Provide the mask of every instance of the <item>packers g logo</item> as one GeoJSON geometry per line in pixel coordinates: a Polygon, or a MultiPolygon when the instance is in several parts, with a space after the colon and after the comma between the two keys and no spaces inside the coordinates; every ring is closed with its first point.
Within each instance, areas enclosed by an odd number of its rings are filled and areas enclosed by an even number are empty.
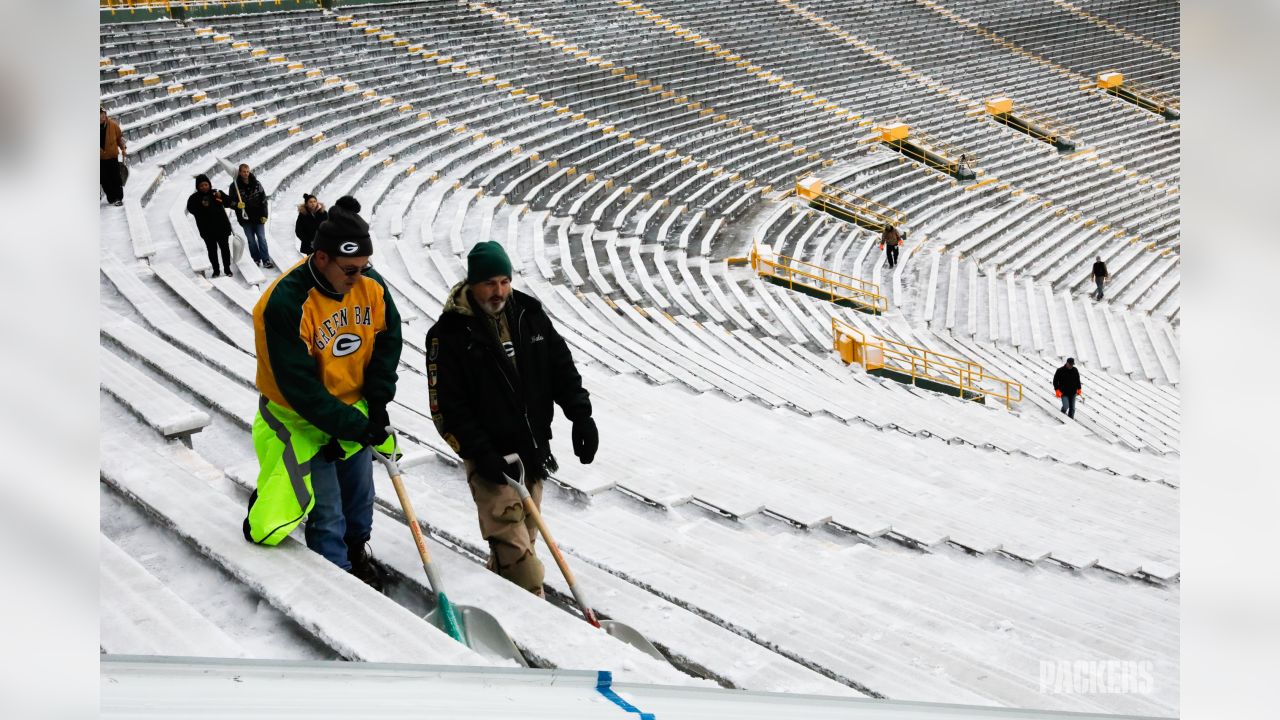
{"type": "Polygon", "coordinates": [[[352,241],[348,241],[339,245],[339,249],[343,254],[347,254],[349,255],[355,253],[359,248],[359,243],[352,241]]]}
{"type": "Polygon", "coordinates": [[[354,334],[348,333],[344,333],[337,336],[333,341],[331,346],[333,357],[341,357],[352,354],[360,348],[362,341],[360,337],[354,334]]]}

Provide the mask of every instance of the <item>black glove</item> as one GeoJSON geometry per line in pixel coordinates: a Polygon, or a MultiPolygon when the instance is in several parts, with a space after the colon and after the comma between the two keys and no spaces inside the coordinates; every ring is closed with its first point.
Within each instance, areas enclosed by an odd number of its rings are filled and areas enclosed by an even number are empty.
{"type": "Polygon", "coordinates": [[[364,442],[371,447],[375,447],[385,442],[389,434],[386,429],[390,423],[386,407],[382,405],[370,405],[368,419],[364,442]]]}
{"type": "Polygon", "coordinates": [[[345,454],[340,442],[337,437],[331,437],[328,443],[322,447],[320,453],[324,460],[331,463],[337,462],[343,458],[345,454]]]}
{"type": "Polygon", "coordinates": [[[507,484],[505,471],[508,465],[504,458],[496,453],[487,453],[475,459],[478,474],[485,480],[494,485],[503,486],[507,484]]]}
{"type": "Polygon", "coordinates": [[[589,417],[573,422],[571,438],[574,452],[582,464],[590,464],[593,460],[598,449],[599,439],[597,427],[593,419],[589,417]]]}

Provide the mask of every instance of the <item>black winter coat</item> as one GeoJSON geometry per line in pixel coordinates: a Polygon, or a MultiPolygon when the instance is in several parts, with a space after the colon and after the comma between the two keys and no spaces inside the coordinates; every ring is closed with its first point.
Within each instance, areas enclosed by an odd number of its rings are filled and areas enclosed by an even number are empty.
{"type": "Polygon", "coordinates": [[[238,175],[230,186],[226,194],[228,198],[228,207],[236,210],[238,220],[242,223],[258,223],[261,218],[268,217],[268,199],[263,187],[254,174],[250,173],[247,183],[241,180],[238,175]],[[237,204],[242,201],[246,204],[244,209],[238,209],[237,204]]]}
{"type": "Polygon", "coordinates": [[[1062,366],[1056,370],[1053,380],[1053,386],[1055,390],[1059,390],[1065,395],[1074,395],[1077,390],[1081,388],[1081,383],[1078,368],[1062,366]]]}
{"type": "Polygon", "coordinates": [[[226,208],[234,204],[227,198],[223,198],[221,202],[213,191],[205,192],[198,191],[189,196],[186,206],[186,211],[194,216],[200,236],[204,239],[215,241],[226,240],[230,235],[232,231],[226,208]]]}
{"type": "Polygon", "coordinates": [[[310,254],[313,250],[313,241],[320,223],[326,220],[328,215],[327,211],[323,209],[314,214],[304,211],[299,212],[295,225],[295,235],[299,241],[299,251],[304,254],[310,254]]]}
{"type": "Polygon", "coordinates": [[[503,351],[482,310],[472,314],[470,300],[456,301],[463,293],[470,294],[462,282],[453,289],[442,315],[427,333],[427,365],[432,416],[440,434],[463,459],[475,459],[489,453],[519,453],[529,476],[545,477],[547,471],[554,471],[549,444],[555,402],[571,422],[591,417],[591,404],[569,349],[536,299],[513,290],[504,310],[515,349],[515,369],[503,351]]]}

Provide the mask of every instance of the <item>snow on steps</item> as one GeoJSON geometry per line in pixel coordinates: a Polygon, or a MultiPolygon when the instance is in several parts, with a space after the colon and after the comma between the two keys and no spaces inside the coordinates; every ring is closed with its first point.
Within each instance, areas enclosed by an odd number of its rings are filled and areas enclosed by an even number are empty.
{"type": "MultiPolygon", "coordinates": [[[[631,681],[670,684],[698,684],[696,680],[597,629],[485,569],[452,548],[427,536],[428,549],[452,602],[481,608],[495,616],[525,655],[537,665],[562,668],[609,669],[631,681]]],[[[414,591],[428,598],[434,597],[425,579],[420,559],[390,480],[379,465],[374,470],[377,510],[373,540],[377,560],[407,581],[414,591]]],[[[256,483],[257,463],[252,462],[228,469],[227,474],[241,489],[245,498],[256,483]]],[[[424,533],[430,533],[437,514],[435,507],[416,507],[424,533]]],[[[555,572],[547,558],[548,572],[555,572]]]]}
{"type": "Polygon", "coordinates": [[[185,438],[209,425],[211,420],[208,414],[194,407],[143,372],[105,348],[99,348],[101,387],[128,407],[146,423],[166,438],[185,438]]]}
{"type": "Polygon", "coordinates": [[[100,646],[106,653],[182,656],[227,657],[245,657],[246,651],[222,630],[179,597],[106,536],[99,534],[99,572],[100,646]]]}
{"type": "MultiPolygon", "coordinates": [[[[682,664],[703,669],[732,686],[752,690],[780,690],[827,694],[858,694],[850,687],[833,681],[695,613],[572,556],[571,549],[562,545],[562,550],[571,553],[568,564],[592,606],[602,615],[630,624],[682,664]]],[[[459,471],[454,477],[410,471],[403,475],[407,490],[429,529],[451,543],[483,557],[488,549],[475,524],[475,509],[459,471]],[[438,489],[447,484],[447,493],[438,489]]],[[[479,605],[473,598],[485,596],[486,590],[466,591],[466,587],[484,588],[493,576],[472,564],[469,574],[464,571],[464,561],[457,559],[457,570],[444,574],[453,601],[479,605]]],[[[522,628],[537,618],[524,606],[529,602],[550,606],[530,598],[524,602],[488,607],[511,632],[538,633],[535,627],[522,628]]],[[[549,489],[543,504],[551,531],[559,539],[558,530],[568,509],[549,489]]],[[[538,551],[547,566],[545,585],[563,597],[571,597],[567,586],[540,542],[538,551]]],[[[388,481],[376,474],[380,497],[389,508],[395,501],[388,481]]],[[[586,624],[581,620],[557,611],[562,617],[556,624],[569,623],[586,624]]],[[[552,640],[543,636],[540,646],[552,640]]]]}
{"type": "MultiPolygon", "coordinates": [[[[817,543],[806,534],[773,533],[665,513],[637,513],[625,507],[594,504],[583,509],[547,502],[547,513],[559,540],[570,554],[668,598],[816,670],[892,697],[1044,706],[1033,679],[998,669],[1018,666],[1052,647],[1088,655],[1120,656],[1134,646],[1111,637],[1116,633],[1143,647],[1164,642],[1156,656],[1164,661],[1176,656],[1176,643],[1165,642],[1139,619],[1157,608],[1163,591],[1134,583],[1124,591],[1135,595],[1135,605],[1106,620],[1104,628],[1076,626],[1096,617],[1096,605],[1070,605],[1110,596],[1116,588],[1100,577],[1079,578],[1042,570],[1027,570],[958,554],[920,554],[861,545],[839,546],[817,543]],[[1022,659],[993,660],[995,630],[1002,622],[1017,625],[1021,643],[1001,649],[1022,659]],[[1027,571],[1037,575],[1036,590],[1008,597],[1012,589],[1025,587],[1027,571]],[[929,641],[944,625],[949,639],[944,650],[929,641]],[[944,577],[949,586],[941,593],[929,589],[944,577]],[[1046,604],[1057,608],[1045,616],[1046,604]],[[1072,617],[1065,623],[1059,611],[1072,617]]],[[[441,504],[454,494],[437,478],[430,503],[441,504]]],[[[1174,614],[1162,611],[1157,624],[1176,629],[1174,614]]]]}
{"type": "Polygon", "coordinates": [[[230,418],[244,429],[248,429],[257,400],[257,394],[219,372],[211,372],[209,368],[136,324],[103,308],[101,312],[101,333],[103,338],[115,342],[137,361],[150,367],[161,375],[182,386],[213,408],[230,418]]]}
{"type": "MultiPolygon", "coordinates": [[[[767,415],[751,422],[735,421],[732,430],[719,430],[732,413],[731,402],[713,395],[686,397],[616,379],[605,387],[587,374],[601,422],[634,441],[592,464],[592,469],[630,495],[667,507],[691,502],[739,520],[763,513],[811,529],[828,522],[873,538],[889,531],[909,544],[929,547],[949,540],[982,553],[1003,548],[1032,563],[1050,555],[1072,566],[1088,566],[1098,557],[1127,556],[1149,562],[1176,565],[1176,528],[1160,521],[1161,513],[1176,512],[1177,494],[1170,488],[1118,480],[1094,472],[995,454],[976,457],[972,450],[930,444],[919,448],[914,473],[905,474],[896,469],[908,447],[870,434],[859,425],[840,427],[827,418],[786,418],[767,415]],[[743,449],[734,438],[739,434],[769,438],[789,451],[782,456],[772,447],[743,449]],[[791,456],[810,458],[802,475],[796,477],[791,456]],[[847,491],[833,497],[825,490],[836,476],[847,491]],[[985,479],[1014,473],[1020,481],[992,484],[985,479]],[[753,472],[728,474],[726,468],[746,462],[753,472]],[[696,474],[681,471],[689,464],[701,468],[696,474]],[[792,476],[785,488],[773,478],[792,476]],[[1109,500],[1081,502],[1080,495],[1109,500]],[[851,462],[862,470],[848,475],[851,462]],[[857,447],[857,453],[831,448],[857,447]],[[641,404],[639,391],[649,398],[641,404]]],[[[558,457],[568,450],[557,436],[551,446],[558,457]]],[[[572,479],[573,462],[560,471],[572,479]]]]}
{"type": "Polygon", "coordinates": [[[235,315],[213,299],[188,276],[165,263],[156,263],[151,266],[157,277],[198,314],[211,325],[214,330],[244,352],[251,354],[256,352],[252,327],[243,319],[235,315]]]}
{"type": "Polygon", "coordinates": [[[238,532],[244,518],[245,508],[206,484],[160,451],[126,435],[122,430],[104,428],[101,438],[101,478],[222,567],[347,660],[472,665],[494,665],[472,651],[290,537],[272,548],[248,544],[238,532]]]}

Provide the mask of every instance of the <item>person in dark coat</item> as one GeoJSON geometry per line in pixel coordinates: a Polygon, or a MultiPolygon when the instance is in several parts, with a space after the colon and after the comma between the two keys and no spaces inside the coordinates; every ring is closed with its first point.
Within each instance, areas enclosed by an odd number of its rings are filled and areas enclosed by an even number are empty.
{"type": "Polygon", "coordinates": [[[882,249],[885,250],[889,268],[896,268],[899,252],[899,247],[902,242],[902,239],[899,233],[893,225],[887,225],[882,233],[881,242],[882,249]]]}
{"type": "Polygon", "coordinates": [[[1095,300],[1103,300],[1103,293],[1104,283],[1109,277],[1109,273],[1105,264],[1099,255],[1092,267],[1091,275],[1095,282],[1096,290],[1092,295],[1095,300]]]}
{"type": "Polygon", "coordinates": [[[306,256],[313,252],[313,241],[318,227],[328,216],[325,206],[313,195],[304,193],[304,202],[298,206],[298,217],[295,223],[295,235],[299,241],[299,251],[306,256]]]}
{"type": "Polygon", "coordinates": [[[559,467],[549,448],[555,404],[572,423],[572,449],[582,464],[592,463],[598,447],[598,433],[588,395],[569,349],[537,299],[511,288],[512,265],[500,243],[480,242],[469,252],[467,278],[452,287],[442,313],[427,335],[427,367],[432,418],[440,434],[464,460],[467,478],[478,512],[481,534],[490,544],[489,570],[542,597],[544,568],[533,549],[537,531],[532,518],[526,516],[518,493],[506,483],[504,473],[518,474],[504,459],[506,454],[517,453],[526,469],[526,482],[535,503],[540,504],[543,480],[559,467]]]}
{"type": "Polygon", "coordinates": [[[1074,365],[1074,358],[1067,358],[1065,364],[1056,371],[1053,380],[1053,386],[1057,397],[1061,399],[1062,406],[1061,411],[1073,419],[1077,396],[1083,393],[1078,369],[1074,365]]]}
{"type": "Polygon", "coordinates": [[[248,164],[239,164],[238,173],[227,191],[237,215],[237,219],[245,233],[247,246],[255,263],[265,268],[276,267],[269,256],[265,228],[268,218],[268,198],[263,186],[253,174],[248,164]]]}
{"type": "Polygon", "coordinates": [[[232,231],[227,214],[228,198],[220,191],[212,190],[210,179],[203,173],[195,178],[196,191],[189,196],[185,210],[194,217],[201,237],[205,243],[214,278],[224,274],[228,277],[232,276],[229,242],[229,237],[232,231]],[[219,272],[219,252],[223,271],[219,272]]]}

